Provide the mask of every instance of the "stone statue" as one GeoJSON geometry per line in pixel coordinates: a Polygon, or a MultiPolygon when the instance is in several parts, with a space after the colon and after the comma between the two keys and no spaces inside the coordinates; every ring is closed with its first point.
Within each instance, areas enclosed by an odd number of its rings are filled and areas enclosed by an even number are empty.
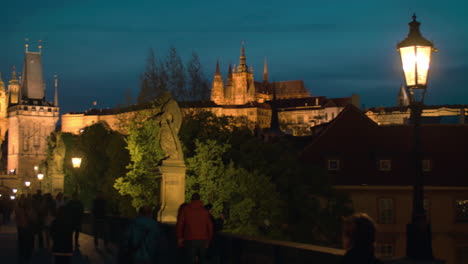
{"type": "Polygon", "coordinates": [[[159,135],[158,140],[159,138],[160,145],[167,159],[172,160],[183,160],[183,154],[181,144],[178,135],[182,122],[182,114],[180,109],[176,101],[171,97],[169,93],[164,93],[161,98],[162,104],[161,111],[163,111],[154,118],[159,122],[160,128],[159,135]]]}

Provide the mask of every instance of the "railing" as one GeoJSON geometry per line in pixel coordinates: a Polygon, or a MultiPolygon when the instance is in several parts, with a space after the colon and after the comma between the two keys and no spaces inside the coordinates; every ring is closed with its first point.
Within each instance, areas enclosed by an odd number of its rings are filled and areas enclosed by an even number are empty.
{"type": "MultiPolygon", "coordinates": [[[[300,263],[324,263],[329,264],[340,263],[345,250],[307,244],[258,238],[222,233],[218,242],[221,263],[233,264],[242,263],[263,263],[267,264],[300,263]]],[[[163,263],[183,263],[181,255],[184,254],[177,247],[175,231],[174,225],[166,224],[162,224],[163,231],[163,235],[165,259],[168,259],[163,263]]],[[[120,244],[123,238],[129,222],[128,218],[113,217],[109,219],[109,240],[114,243],[120,244]]],[[[92,235],[92,221],[90,215],[86,215],[82,227],[82,232],[92,235]]]]}

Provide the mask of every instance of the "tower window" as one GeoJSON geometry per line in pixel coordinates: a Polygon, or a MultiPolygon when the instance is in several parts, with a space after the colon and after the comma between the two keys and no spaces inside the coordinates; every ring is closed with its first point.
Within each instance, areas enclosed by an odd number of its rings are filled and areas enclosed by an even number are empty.
{"type": "Polygon", "coordinates": [[[427,159],[423,160],[422,161],[422,171],[425,172],[430,172],[432,169],[432,164],[431,160],[427,159]]]}
{"type": "Polygon", "coordinates": [[[378,201],[379,221],[379,223],[384,224],[393,224],[394,222],[394,206],[393,199],[389,198],[380,198],[378,201]]]}
{"type": "Polygon", "coordinates": [[[328,170],[333,171],[341,170],[340,169],[340,160],[336,159],[328,159],[327,164],[327,166],[328,170]]]}
{"type": "Polygon", "coordinates": [[[379,160],[379,170],[382,171],[391,171],[391,160],[379,160]]]}
{"type": "Polygon", "coordinates": [[[383,242],[381,243],[377,243],[377,246],[376,251],[378,257],[385,258],[390,258],[394,257],[394,244],[392,243],[387,242],[383,242]]]}
{"type": "Polygon", "coordinates": [[[466,199],[455,200],[455,222],[458,223],[468,223],[468,200],[466,199]]]}

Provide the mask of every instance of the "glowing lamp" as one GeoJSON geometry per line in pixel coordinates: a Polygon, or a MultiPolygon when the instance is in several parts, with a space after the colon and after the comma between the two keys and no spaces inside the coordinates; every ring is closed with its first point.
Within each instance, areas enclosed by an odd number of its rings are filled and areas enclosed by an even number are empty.
{"type": "Polygon", "coordinates": [[[416,15],[413,15],[413,21],[409,23],[410,30],[406,39],[397,44],[397,49],[400,54],[405,78],[406,82],[406,86],[410,89],[425,89],[427,85],[427,81],[431,60],[431,55],[433,51],[437,51],[434,47],[433,43],[423,37],[419,30],[420,22],[416,21],[416,15]]]}
{"type": "Polygon", "coordinates": [[[14,200],[15,198],[14,194],[13,196],[12,194],[10,197],[11,200],[14,200]]]}
{"type": "Polygon", "coordinates": [[[25,181],[25,186],[28,187],[32,184],[31,183],[30,181],[25,181]]]}
{"type": "Polygon", "coordinates": [[[73,168],[80,168],[82,159],[83,158],[75,157],[73,159],[72,157],[72,162],[73,168]]]}
{"type": "Polygon", "coordinates": [[[12,192],[16,194],[18,190],[16,189],[12,189],[12,192]]]}
{"type": "Polygon", "coordinates": [[[34,171],[37,173],[39,169],[39,166],[35,165],[34,167],[34,171]]]}
{"type": "Polygon", "coordinates": [[[44,174],[40,174],[42,173],[38,174],[37,173],[37,177],[39,181],[43,180],[44,176],[44,174]]]}

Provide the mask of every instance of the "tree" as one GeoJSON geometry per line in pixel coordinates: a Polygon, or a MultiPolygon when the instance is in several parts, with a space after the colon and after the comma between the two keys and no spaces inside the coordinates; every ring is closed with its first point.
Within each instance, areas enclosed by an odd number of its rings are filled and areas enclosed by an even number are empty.
{"type": "Polygon", "coordinates": [[[164,154],[161,148],[158,137],[159,133],[159,125],[153,117],[162,111],[156,103],[153,108],[135,113],[128,121],[127,130],[129,134],[126,140],[127,146],[130,156],[130,162],[127,167],[128,173],[124,176],[118,178],[115,182],[114,187],[118,190],[121,195],[129,195],[132,199],[132,205],[136,208],[146,205],[155,207],[159,205],[160,178],[158,169],[164,158],[164,154]]]}
{"type": "Polygon", "coordinates": [[[168,54],[165,61],[165,71],[167,74],[167,88],[177,101],[186,99],[185,80],[185,73],[184,68],[181,57],[179,56],[175,47],[171,46],[169,49],[168,54]]]}
{"type": "Polygon", "coordinates": [[[225,230],[235,233],[247,235],[273,235],[278,229],[274,227],[278,222],[280,216],[281,202],[274,185],[269,178],[258,171],[248,171],[242,168],[236,167],[232,161],[223,161],[223,157],[230,148],[229,144],[220,144],[213,140],[208,140],[202,143],[196,139],[196,152],[195,156],[187,160],[188,165],[187,172],[187,197],[191,197],[194,192],[198,192],[201,196],[202,200],[213,204],[213,209],[215,214],[223,213],[227,214],[229,220],[226,222],[225,230]]]}
{"type": "Polygon", "coordinates": [[[188,97],[192,100],[209,100],[210,96],[210,87],[208,81],[204,75],[202,66],[200,62],[199,57],[197,53],[193,52],[191,59],[187,63],[188,85],[188,97]]]}
{"type": "Polygon", "coordinates": [[[161,94],[167,90],[167,76],[164,65],[157,61],[153,49],[150,49],[146,62],[146,66],[145,71],[140,78],[140,90],[136,101],[140,104],[148,103],[154,100],[161,94]]]}

